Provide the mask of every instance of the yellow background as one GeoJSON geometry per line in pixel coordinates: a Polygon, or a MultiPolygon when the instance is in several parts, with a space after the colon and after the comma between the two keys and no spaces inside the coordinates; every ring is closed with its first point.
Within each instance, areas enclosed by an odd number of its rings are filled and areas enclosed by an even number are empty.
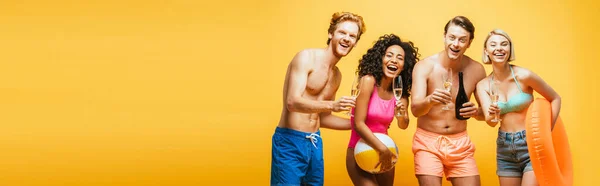
{"type": "MultiPolygon", "coordinates": [[[[452,16],[465,15],[473,21],[476,28],[475,39],[467,55],[480,60],[484,35],[494,28],[503,28],[514,40],[517,58],[514,63],[529,68],[545,79],[563,98],[561,114],[568,130],[573,157],[576,186],[596,185],[600,167],[598,159],[599,107],[597,81],[599,77],[598,58],[600,4],[592,0],[576,1],[561,0],[551,1],[531,0],[484,1],[476,0],[446,1],[371,1],[342,0],[325,2],[317,0],[295,1],[254,1],[158,0],[26,1],[5,0],[0,3],[0,185],[12,186],[47,185],[67,186],[76,185],[96,186],[115,185],[268,185],[270,172],[271,136],[278,121],[282,104],[282,86],[287,65],[296,52],[307,47],[325,47],[328,22],[332,13],[338,11],[350,11],[363,15],[368,29],[353,51],[338,64],[344,77],[338,96],[349,95],[350,78],[359,58],[379,35],[392,32],[416,43],[423,58],[443,49],[443,26],[452,16]]],[[[351,185],[345,169],[345,151],[350,131],[323,130],[326,185],[351,185]]],[[[483,185],[498,185],[495,173],[495,138],[497,129],[471,119],[468,130],[477,147],[476,156],[483,185]]],[[[400,149],[400,160],[397,165],[396,185],[416,185],[410,148],[416,121],[414,117],[406,132],[393,127],[390,132],[400,149]]],[[[488,74],[492,69],[486,64],[488,74]]]]}

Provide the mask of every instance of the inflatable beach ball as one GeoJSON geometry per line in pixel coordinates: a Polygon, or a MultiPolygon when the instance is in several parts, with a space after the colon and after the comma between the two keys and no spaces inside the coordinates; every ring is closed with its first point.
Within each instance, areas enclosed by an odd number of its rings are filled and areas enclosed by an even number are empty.
{"type": "MultiPolygon", "coordinates": [[[[380,170],[381,166],[375,167],[379,161],[379,155],[376,150],[375,150],[370,146],[361,138],[356,145],[354,151],[354,156],[357,163],[360,168],[367,172],[375,174],[385,172],[389,170],[380,170]]],[[[398,157],[398,149],[392,138],[385,134],[379,133],[374,133],[375,136],[384,144],[398,157]]],[[[392,167],[395,166],[395,161],[392,167]]]]}

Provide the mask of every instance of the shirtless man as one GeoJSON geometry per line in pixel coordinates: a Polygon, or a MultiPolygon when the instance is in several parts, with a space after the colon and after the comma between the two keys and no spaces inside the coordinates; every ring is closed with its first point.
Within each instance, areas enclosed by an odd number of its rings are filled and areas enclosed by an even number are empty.
{"type": "Polygon", "coordinates": [[[350,120],[332,115],[331,112],[346,111],[355,106],[355,98],[342,96],[339,100],[334,101],[336,92],[341,82],[341,73],[336,66],[339,60],[350,52],[365,31],[365,27],[362,17],[352,13],[345,12],[333,13],[328,32],[327,48],[311,49],[306,49],[297,53],[288,66],[283,91],[283,108],[279,123],[272,138],[271,185],[323,185],[324,179],[324,166],[322,146],[319,127],[341,130],[350,130],[350,120]]]}
{"type": "MultiPolygon", "coordinates": [[[[485,70],[482,64],[462,54],[468,49],[474,36],[474,26],[466,17],[458,16],[450,20],[445,27],[444,38],[445,50],[426,58],[416,64],[413,71],[412,100],[411,111],[417,119],[417,128],[413,141],[413,148],[416,176],[421,186],[441,186],[442,178],[445,174],[446,178],[451,181],[454,186],[480,186],[479,174],[474,157],[475,148],[466,132],[467,124],[466,120],[458,120],[455,116],[454,104],[459,84],[458,72],[463,72],[465,93],[470,98],[475,89],[477,83],[486,76],[485,70]],[[453,82],[450,93],[443,89],[442,77],[448,74],[448,68],[452,69],[453,82]],[[441,109],[447,104],[452,109],[448,110],[441,109]]],[[[481,109],[476,107],[472,102],[463,103],[464,108],[460,109],[460,114],[464,117],[473,117],[479,120],[483,120],[483,115],[481,109]]],[[[476,94],[475,99],[479,101],[476,94]]]]}

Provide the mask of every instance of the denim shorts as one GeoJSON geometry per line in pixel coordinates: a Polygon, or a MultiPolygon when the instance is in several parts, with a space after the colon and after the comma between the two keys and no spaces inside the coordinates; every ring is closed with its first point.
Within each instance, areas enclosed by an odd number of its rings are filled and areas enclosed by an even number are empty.
{"type": "Polygon", "coordinates": [[[497,175],[501,177],[522,177],[523,173],[530,171],[533,171],[528,150],[526,138],[526,134],[525,130],[513,133],[505,132],[498,130],[497,147],[497,175]]]}

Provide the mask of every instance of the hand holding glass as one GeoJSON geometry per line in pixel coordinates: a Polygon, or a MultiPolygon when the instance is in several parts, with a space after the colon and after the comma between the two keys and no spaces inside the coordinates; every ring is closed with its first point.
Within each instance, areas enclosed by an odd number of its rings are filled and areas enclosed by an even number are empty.
{"type": "MultiPolygon", "coordinates": [[[[499,82],[492,80],[490,83],[490,94],[492,105],[498,106],[499,92],[498,86],[499,88],[499,82]]],[[[499,117],[500,113],[498,112],[496,112],[493,119],[492,118],[491,122],[498,122],[502,121],[499,117]]]]}
{"type": "MultiPolygon", "coordinates": [[[[449,68],[446,74],[442,74],[443,84],[444,89],[449,92],[451,91],[452,85],[452,70],[453,69],[449,68]]],[[[450,104],[448,103],[447,102],[443,108],[442,106],[442,110],[451,110],[448,105],[450,104]]]]}
{"type": "MultiPolygon", "coordinates": [[[[398,77],[394,78],[392,83],[393,87],[392,86],[393,90],[394,96],[396,100],[396,102],[400,102],[402,96],[402,92],[403,88],[402,80],[401,76],[396,76],[398,77]]],[[[402,114],[399,109],[396,113],[397,118],[398,117],[402,116],[402,114]]]]}
{"type": "MultiPolygon", "coordinates": [[[[359,82],[360,80],[358,74],[355,74],[355,77],[354,77],[351,89],[351,97],[355,98],[359,95],[360,91],[359,86],[359,82]]],[[[350,110],[346,112],[348,116],[353,116],[351,112],[351,110],[350,110]]]]}

